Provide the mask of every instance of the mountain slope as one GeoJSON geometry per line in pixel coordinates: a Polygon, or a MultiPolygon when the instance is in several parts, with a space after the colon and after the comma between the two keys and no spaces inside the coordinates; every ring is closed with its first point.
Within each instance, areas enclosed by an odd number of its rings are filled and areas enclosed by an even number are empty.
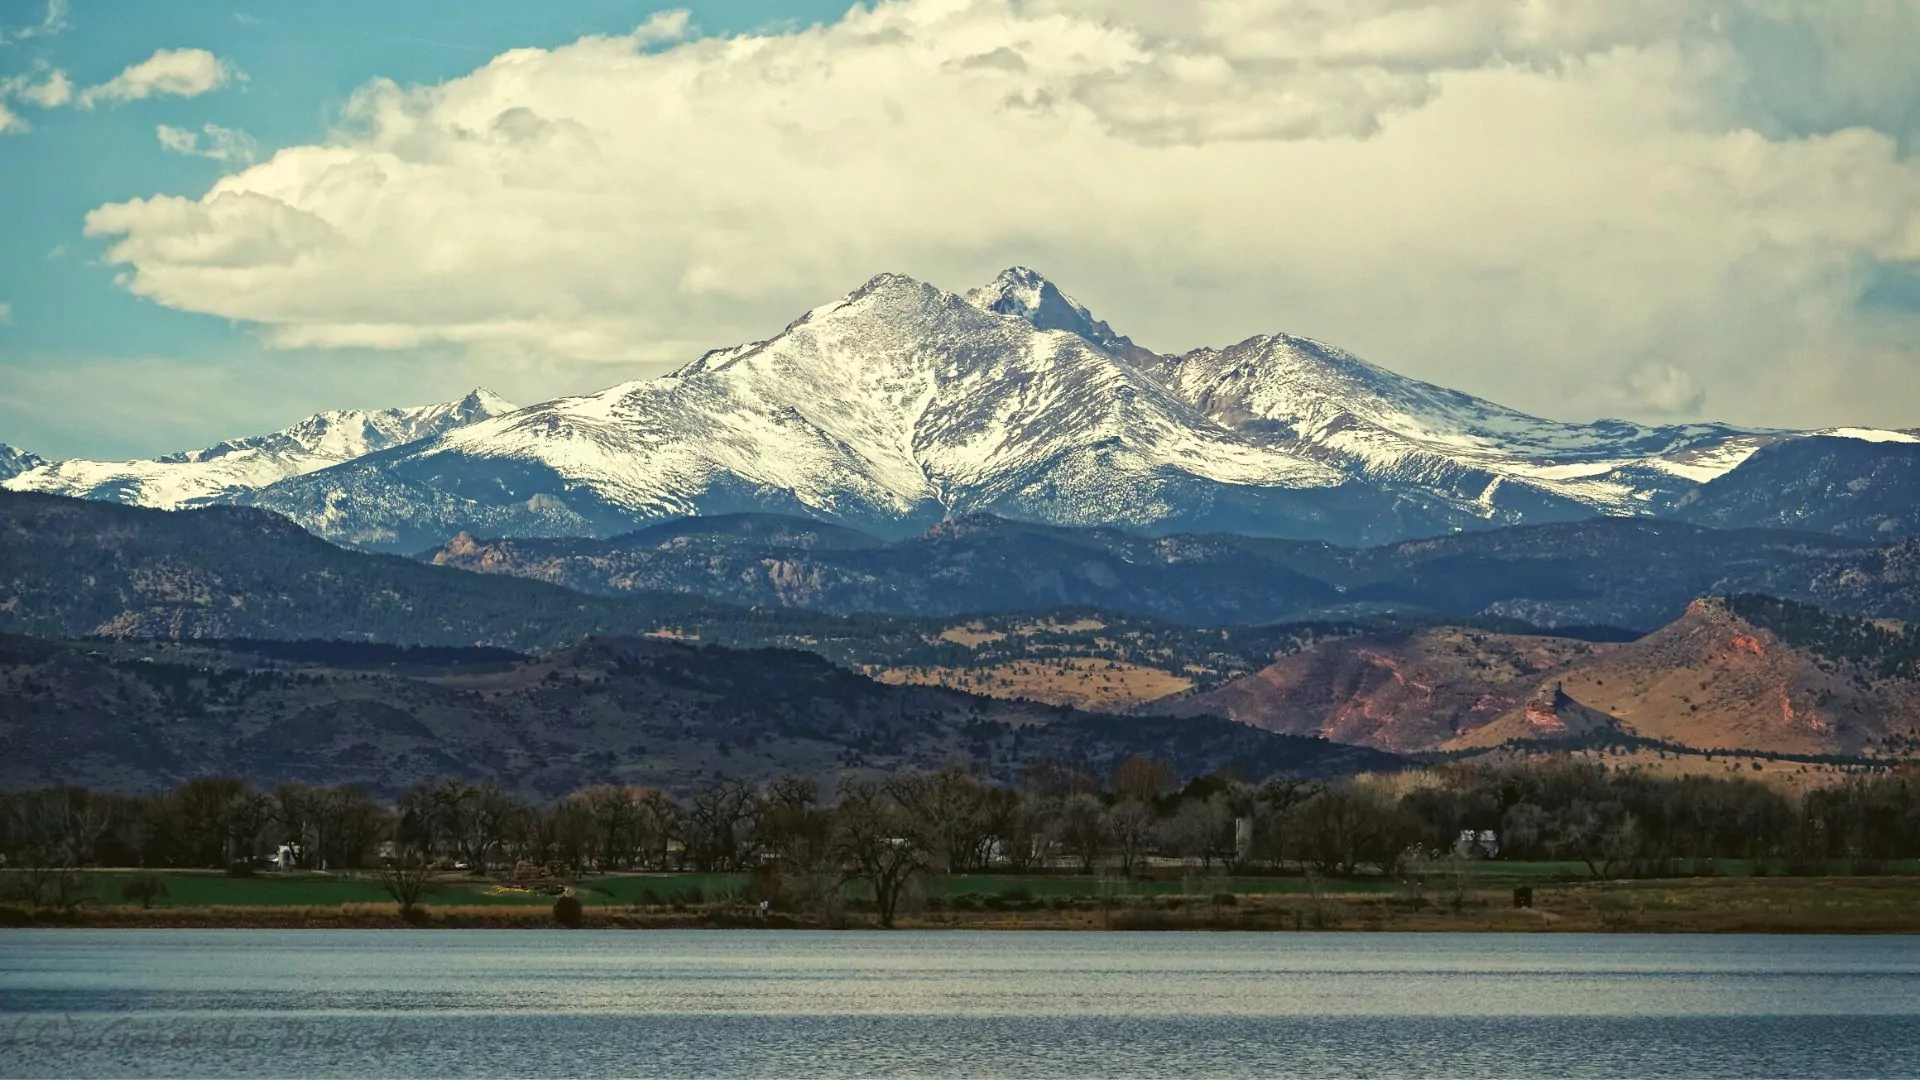
{"type": "Polygon", "coordinates": [[[690,515],[748,511],[796,513],[892,535],[910,533],[957,512],[986,512],[1039,521],[1116,524],[1155,531],[1175,522],[1349,538],[1446,527],[1453,517],[1348,481],[1339,471],[1281,448],[1263,447],[1211,423],[1131,363],[1071,332],[1043,329],[899,275],[881,275],[835,304],[813,310],[769,341],[713,352],[663,378],[546,403],[459,430],[396,455],[376,455],[341,468],[279,484],[248,499],[334,538],[353,543],[417,549],[461,531],[491,535],[567,535],[690,515]]]}
{"type": "Polygon", "coordinates": [[[533,577],[588,592],[610,594],[639,590],[684,592],[737,603],[828,611],[946,615],[1088,606],[1197,624],[1270,622],[1340,601],[1337,589],[1235,548],[1236,537],[1147,538],[1111,529],[1068,529],[967,514],[892,544],[833,526],[815,527],[802,520],[725,515],[670,523],[608,540],[478,540],[463,535],[427,555],[432,563],[479,571],[533,577]],[[762,526],[748,532],[743,521],[762,526]]]}
{"type": "MultiPolygon", "coordinates": [[[[1802,754],[1913,754],[1920,746],[1920,685],[1912,668],[1881,670],[1882,652],[1869,657],[1795,638],[1782,614],[1847,630],[1838,640],[1852,641],[1884,635],[1920,657],[1913,634],[1874,633],[1874,625],[1762,597],[1697,600],[1680,619],[1644,639],[1616,647],[1556,676],[1560,692],[1569,699],[1614,718],[1620,729],[1639,736],[1703,749],[1738,748],[1802,754]]],[[[1530,730],[1523,717],[1509,717],[1458,741],[1459,746],[1487,746],[1530,730]]]]}
{"type": "Polygon", "coordinates": [[[1698,599],[1674,622],[1637,641],[1613,644],[1501,635],[1465,628],[1437,627],[1397,633],[1348,636],[1314,643],[1252,675],[1174,704],[1170,711],[1188,715],[1215,712],[1264,728],[1400,751],[1486,749],[1512,742],[1552,742],[1602,731],[1706,751],[1725,749],[1791,754],[1908,757],[1920,750],[1920,635],[1765,597],[1698,599]]]}
{"type": "Polygon", "coordinates": [[[1649,632],[1677,617],[1694,597],[1714,593],[1760,592],[1817,603],[1851,614],[1920,620],[1920,541],[1879,549],[1861,541],[1772,530],[1718,530],[1669,521],[1606,519],[1478,531],[1362,549],[1228,534],[1183,534],[1151,538],[1109,529],[1068,529],[968,514],[890,544],[864,534],[795,518],[726,515],[682,520],[609,539],[456,539],[425,556],[437,564],[530,577],[601,595],[659,589],[738,603],[840,612],[873,611],[942,615],[1079,605],[1200,625],[1248,624],[1386,609],[1514,618],[1539,626],[1616,626],[1649,632]]]}
{"type": "Polygon", "coordinates": [[[1285,335],[1266,335],[1221,350],[1205,349],[1162,359],[1155,374],[1180,397],[1223,425],[1328,462],[1377,483],[1471,506],[1490,522],[1547,521],[1602,513],[1639,514],[1662,511],[1695,485],[1731,470],[1772,434],[1709,424],[1648,428],[1615,419],[1577,425],[1545,420],[1388,371],[1321,342],[1285,335]]]}
{"type": "Polygon", "coordinates": [[[0,470],[7,489],[105,500],[166,509],[230,500],[246,492],[388,448],[435,436],[463,425],[511,411],[516,407],[484,389],[477,389],[460,399],[442,404],[375,411],[343,410],[320,413],[272,434],[230,440],[207,448],[182,452],[151,460],[118,462],[75,460],[36,463],[8,477],[0,470]]]}
{"type": "Polygon", "coordinates": [[[771,650],[744,652],[631,639],[592,639],[538,658],[372,656],[362,665],[303,658],[297,645],[256,653],[247,646],[83,645],[0,637],[0,738],[11,750],[0,763],[0,789],[67,783],[120,791],[151,791],[206,774],[241,776],[264,786],[287,780],[360,784],[384,795],[438,776],[490,777],[527,795],[551,798],[588,782],[618,781],[686,792],[721,776],[755,781],[797,771],[829,779],[846,769],[928,767],[969,760],[1002,782],[1016,782],[1026,765],[1040,759],[1087,766],[1100,776],[1129,755],[1149,754],[1172,763],[1184,778],[1231,766],[1248,776],[1317,776],[1396,766],[1376,752],[1267,734],[1225,721],[1112,717],[981,698],[942,689],[884,686],[806,654],[771,650]]]}
{"type": "Polygon", "coordinates": [[[45,464],[45,460],[38,456],[10,445],[0,443],[0,481],[4,481],[20,474],[37,468],[45,464]]]}
{"type": "Polygon", "coordinates": [[[1791,524],[1896,540],[1912,530],[1913,471],[1905,465],[1847,472],[1822,488],[1778,484],[1769,448],[1797,446],[1813,433],[1880,447],[1916,441],[1909,433],[1856,429],[1811,433],[1698,424],[1645,426],[1612,419],[1583,425],[1546,420],[1388,371],[1319,341],[1279,334],[1173,356],[1144,350],[1035,271],[1017,266],[964,296],[886,273],[763,341],[713,351],[667,376],[516,410],[479,392],[454,406],[373,414],[325,414],[288,431],[143,463],[66,462],[43,465],[5,482],[12,487],[170,507],[218,500],[268,507],[339,543],[411,552],[466,534],[495,537],[607,537],[683,516],[746,513],[802,515],[898,539],[954,516],[983,513],[1054,525],[1122,527],[1151,535],[1220,530],[1362,545],[1519,523],[1682,513],[1703,522],[1791,524]]]}
{"type": "Polygon", "coordinates": [[[1504,635],[1457,627],[1438,627],[1401,634],[1376,634],[1328,640],[1279,659],[1261,671],[1212,692],[1178,702],[1170,710],[1182,715],[1220,714],[1268,730],[1403,751],[1431,751],[1523,707],[1544,680],[1605,652],[1609,646],[1571,639],[1504,635]]]}
{"type": "Polygon", "coordinates": [[[702,602],[676,597],[599,600],[534,581],[480,577],[400,558],[345,550],[312,536],[279,516],[253,509],[224,506],[172,512],[33,494],[0,494],[0,630],[47,637],[266,638],[338,637],[426,645],[499,645],[527,648],[561,645],[593,632],[645,632],[702,602]]]}
{"type": "Polygon", "coordinates": [[[1067,661],[1154,667],[1207,687],[1251,671],[1316,627],[1196,628],[1086,609],[953,619],[875,614],[839,616],[792,609],[735,607],[675,593],[589,596],[548,583],[480,574],[335,547],[276,516],[250,508],[216,507],[170,512],[32,494],[0,493],[0,631],[47,637],[329,639],[420,646],[500,646],[534,650],[568,645],[588,635],[657,635],[736,647],[777,646],[811,651],[849,668],[880,674],[911,668],[969,672],[1037,661],[1067,661]]]}
{"type": "Polygon", "coordinates": [[[1920,439],[1903,433],[1867,432],[1858,437],[1821,436],[1770,445],[1755,453],[1742,467],[1695,490],[1678,506],[1677,515],[1686,520],[1716,527],[1760,527],[1808,530],[1883,541],[1920,534],[1920,439]]]}

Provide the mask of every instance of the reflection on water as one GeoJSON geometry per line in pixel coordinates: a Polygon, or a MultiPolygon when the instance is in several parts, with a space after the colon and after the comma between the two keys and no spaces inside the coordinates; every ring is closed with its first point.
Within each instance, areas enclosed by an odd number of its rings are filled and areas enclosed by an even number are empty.
{"type": "Polygon", "coordinates": [[[0,1076],[134,1075],[1247,1075],[1920,1076],[1920,939],[1525,935],[1406,935],[445,931],[179,931],[0,931],[0,1076]]]}

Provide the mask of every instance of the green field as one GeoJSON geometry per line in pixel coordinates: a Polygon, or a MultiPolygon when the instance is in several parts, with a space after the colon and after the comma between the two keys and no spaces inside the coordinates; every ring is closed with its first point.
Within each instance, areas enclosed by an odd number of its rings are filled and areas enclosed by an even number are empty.
{"type": "MultiPolygon", "coordinates": [[[[1298,895],[1311,889],[1306,876],[1234,876],[1156,867],[1150,877],[1105,879],[1079,874],[965,874],[934,877],[926,889],[930,898],[987,897],[1047,900],[1072,897],[1134,897],[1228,893],[1244,895],[1298,895]]],[[[334,907],[344,904],[391,902],[372,874],[264,873],[249,877],[229,877],[213,871],[163,871],[168,893],[154,907],[334,907]]],[[[574,883],[575,894],[588,906],[617,907],[708,902],[747,894],[747,876],[740,873],[686,873],[588,875],[574,883]]],[[[1583,862],[1476,862],[1471,887],[1481,890],[1505,890],[1517,886],[1588,881],[1591,875],[1583,862]]],[[[450,875],[434,882],[425,902],[430,905],[545,905],[551,899],[536,892],[502,889],[497,882],[450,875]]],[[[86,874],[89,903],[112,905],[125,903],[120,894],[132,871],[102,871],[86,874]]],[[[1333,894],[1370,894],[1392,892],[1398,883],[1376,875],[1351,878],[1321,878],[1322,891],[1333,894]]],[[[1714,877],[1753,877],[1752,863],[1725,859],[1714,866],[1714,877]]],[[[1920,872],[1920,865],[1893,868],[1907,874],[1920,872]]]]}

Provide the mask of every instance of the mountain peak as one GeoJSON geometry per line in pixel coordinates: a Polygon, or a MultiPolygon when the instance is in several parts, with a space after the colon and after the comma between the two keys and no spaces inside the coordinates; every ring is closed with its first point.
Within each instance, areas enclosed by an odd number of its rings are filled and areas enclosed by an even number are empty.
{"type": "Polygon", "coordinates": [[[463,416],[480,419],[517,411],[521,407],[485,387],[476,387],[461,398],[447,404],[450,410],[463,416]]]}
{"type": "Polygon", "coordinates": [[[1040,330],[1064,330],[1075,334],[1104,349],[1131,344],[1130,340],[1115,333],[1108,324],[1095,318],[1089,310],[1035,270],[1017,265],[1004,270],[991,282],[966,294],[968,302],[985,310],[1022,319],[1040,330]]]}
{"type": "Polygon", "coordinates": [[[0,480],[5,480],[45,464],[45,460],[37,455],[4,443],[0,443],[0,480]]]}

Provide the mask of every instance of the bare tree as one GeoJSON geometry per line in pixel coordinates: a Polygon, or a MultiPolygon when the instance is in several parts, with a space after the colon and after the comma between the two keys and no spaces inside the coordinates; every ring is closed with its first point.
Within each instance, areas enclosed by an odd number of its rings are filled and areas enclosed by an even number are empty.
{"type": "Polygon", "coordinates": [[[848,879],[864,881],[872,890],[881,927],[892,928],[901,898],[914,879],[931,872],[937,859],[932,848],[917,831],[918,821],[886,783],[852,779],[842,782],[835,811],[835,848],[848,879]]]}
{"type": "Polygon", "coordinates": [[[1107,846],[1107,822],[1104,808],[1097,797],[1083,792],[1069,797],[1062,803],[1060,815],[1060,837],[1067,851],[1079,862],[1083,873],[1091,874],[1105,853],[1107,846]]]}
{"type": "Polygon", "coordinates": [[[395,851],[394,856],[384,861],[378,871],[378,878],[383,888],[399,906],[402,918],[412,922],[419,916],[421,898],[426,894],[432,873],[431,863],[424,853],[409,848],[395,851]]]}
{"type": "Polygon", "coordinates": [[[744,864],[745,849],[753,831],[752,819],[759,806],[756,790],[743,782],[721,781],[696,793],[688,805],[682,820],[686,847],[697,868],[704,871],[738,868],[744,864]]]}
{"type": "Polygon", "coordinates": [[[1136,754],[1124,760],[1114,767],[1112,787],[1115,797],[1122,801],[1134,800],[1152,806],[1165,796],[1174,784],[1174,770],[1167,762],[1136,754]]]}
{"type": "Polygon", "coordinates": [[[829,858],[832,839],[832,817],[819,803],[819,784],[814,778],[802,775],[789,775],[772,780],[762,792],[760,808],[756,817],[757,843],[789,871],[803,873],[821,866],[829,858]]]}
{"type": "Polygon", "coordinates": [[[924,834],[934,845],[945,870],[950,873],[966,873],[983,863],[993,840],[992,801],[988,785],[957,765],[950,765],[936,772],[895,777],[894,787],[905,807],[919,818],[924,834]]]}
{"type": "Polygon", "coordinates": [[[1137,861],[1144,856],[1152,843],[1158,819],[1150,805],[1130,797],[1109,808],[1106,814],[1105,830],[1120,861],[1121,874],[1131,877],[1137,861]]]}

